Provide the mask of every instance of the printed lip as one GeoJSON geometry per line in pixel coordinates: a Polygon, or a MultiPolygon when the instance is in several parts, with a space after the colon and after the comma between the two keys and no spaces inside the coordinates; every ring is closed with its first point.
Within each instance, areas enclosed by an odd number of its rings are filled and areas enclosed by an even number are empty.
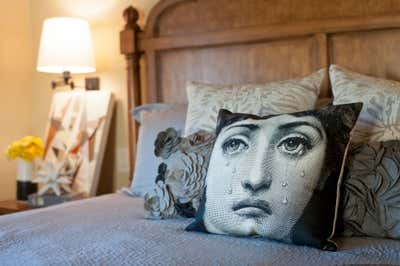
{"type": "Polygon", "coordinates": [[[246,199],[234,204],[232,208],[234,212],[235,211],[241,210],[246,208],[253,209],[259,209],[266,213],[266,214],[271,215],[272,213],[272,211],[268,202],[264,200],[255,199],[257,200],[250,199],[246,199]]]}

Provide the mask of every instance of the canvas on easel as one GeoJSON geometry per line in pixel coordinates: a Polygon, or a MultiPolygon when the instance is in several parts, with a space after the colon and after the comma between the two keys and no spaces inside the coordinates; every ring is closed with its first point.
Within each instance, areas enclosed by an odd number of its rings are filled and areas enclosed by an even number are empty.
{"type": "Polygon", "coordinates": [[[44,144],[45,148],[44,162],[47,162],[56,164],[62,162],[65,168],[64,171],[71,173],[69,177],[71,180],[71,188],[74,193],[80,193],[86,196],[93,196],[96,194],[102,163],[104,156],[112,115],[114,100],[112,93],[109,91],[67,91],[65,92],[58,92],[54,94],[49,117],[44,144]]]}

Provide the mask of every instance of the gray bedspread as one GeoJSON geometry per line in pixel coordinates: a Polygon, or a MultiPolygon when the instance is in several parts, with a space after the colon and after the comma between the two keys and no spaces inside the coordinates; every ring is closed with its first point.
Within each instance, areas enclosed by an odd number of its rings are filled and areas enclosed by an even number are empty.
{"type": "Polygon", "coordinates": [[[400,264],[400,241],[365,238],[337,239],[342,249],[337,252],[328,252],[306,247],[288,245],[263,239],[240,238],[189,232],[183,230],[192,220],[184,219],[153,221],[143,219],[142,199],[129,197],[121,194],[112,194],[105,196],[65,204],[48,208],[14,214],[0,217],[0,265],[168,265],[331,265],[354,264],[400,264]]]}

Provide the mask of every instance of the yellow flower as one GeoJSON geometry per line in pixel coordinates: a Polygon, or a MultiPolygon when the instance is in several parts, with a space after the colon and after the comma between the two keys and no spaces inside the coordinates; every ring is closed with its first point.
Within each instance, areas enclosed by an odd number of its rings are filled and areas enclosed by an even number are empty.
{"type": "Polygon", "coordinates": [[[7,157],[10,159],[21,158],[27,161],[32,161],[39,157],[42,157],[44,153],[43,144],[42,140],[39,138],[32,136],[27,136],[17,141],[12,142],[7,148],[5,152],[7,157]]]}

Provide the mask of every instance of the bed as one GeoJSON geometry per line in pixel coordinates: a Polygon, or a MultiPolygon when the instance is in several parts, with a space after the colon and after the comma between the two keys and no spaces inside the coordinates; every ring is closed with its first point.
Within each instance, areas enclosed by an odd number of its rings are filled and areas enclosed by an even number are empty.
{"type": "Polygon", "coordinates": [[[143,200],[119,194],[114,194],[43,209],[5,216],[0,220],[0,265],[330,265],[353,264],[397,264],[400,260],[400,241],[367,238],[339,239],[342,251],[336,252],[321,251],[317,249],[283,244],[278,242],[259,239],[240,238],[185,232],[184,228],[193,220],[189,219],[174,219],[162,221],[150,221],[143,218],[143,200]]]}
{"type": "MultiPolygon", "coordinates": [[[[161,102],[172,103],[184,103],[186,99],[184,84],[190,80],[213,83],[255,83],[287,79],[305,75],[334,63],[345,66],[362,73],[396,80],[400,80],[400,70],[398,61],[400,33],[400,7],[396,1],[383,0],[365,1],[361,5],[359,0],[338,1],[256,0],[162,0],[151,10],[143,31],[137,24],[139,13],[135,8],[129,7],[124,11],[125,27],[120,33],[121,51],[127,62],[127,80],[128,110],[141,104],[161,102]]],[[[400,241],[374,238],[337,238],[341,250],[335,252],[320,251],[314,248],[288,245],[264,239],[229,237],[183,231],[192,219],[144,220],[143,199],[118,193],[46,208],[0,217],[0,265],[224,265],[313,265],[368,264],[400,264],[400,241]]],[[[129,146],[131,167],[133,171],[139,125],[129,118],[129,146]]],[[[320,96],[321,101],[328,101],[332,94],[327,77],[320,96]]]]}

